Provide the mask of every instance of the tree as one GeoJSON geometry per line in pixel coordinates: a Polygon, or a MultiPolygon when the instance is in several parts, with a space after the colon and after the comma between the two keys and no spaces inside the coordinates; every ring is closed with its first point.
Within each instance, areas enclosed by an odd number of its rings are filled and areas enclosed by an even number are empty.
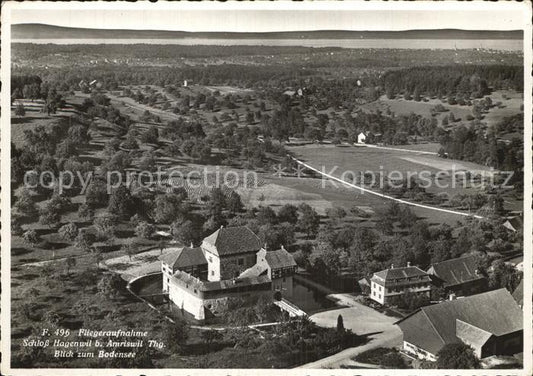
{"type": "Polygon", "coordinates": [[[22,235],[24,231],[23,230],[20,216],[14,215],[12,215],[11,218],[11,231],[12,235],[19,236],[21,236],[22,235]]]}
{"type": "Polygon", "coordinates": [[[15,204],[16,209],[22,214],[30,218],[36,216],[38,212],[38,210],[32,197],[28,189],[24,188],[21,192],[20,196],[15,204]]]}
{"type": "Polygon", "coordinates": [[[521,273],[517,270],[511,265],[507,264],[502,260],[495,260],[492,265],[492,271],[489,275],[489,288],[494,289],[505,288],[512,293],[516,288],[520,282],[522,278],[521,273]]]}
{"type": "Polygon", "coordinates": [[[125,140],[122,142],[121,146],[126,149],[134,150],[139,149],[139,146],[136,139],[134,134],[130,131],[127,136],[125,140]]]}
{"type": "Polygon", "coordinates": [[[133,239],[123,245],[122,247],[122,251],[128,256],[130,261],[131,261],[133,255],[134,256],[136,254],[137,250],[137,246],[134,240],[133,239]]]}
{"type": "Polygon", "coordinates": [[[100,251],[98,251],[93,254],[94,259],[97,269],[98,267],[99,269],[100,263],[103,259],[103,256],[101,252],[100,251]]]}
{"type": "Polygon", "coordinates": [[[345,331],[343,320],[342,314],[341,316],[339,313],[337,320],[337,332],[342,333],[345,331]]]}
{"type": "Polygon", "coordinates": [[[25,242],[29,244],[29,245],[33,247],[37,245],[39,243],[40,239],[40,238],[35,230],[31,229],[24,232],[22,236],[25,242]]]}
{"type": "Polygon", "coordinates": [[[258,211],[257,214],[257,220],[258,220],[260,224],[276,224],[277,222],[277,216],[273,209],[271,207],[267,206],[261,206],[258,211]]]}
{"type": "Polygon", "coordinates": [[[188,220],[182,222],[176,222],[172,223],[171,228],[171,233],[174,238],[185,244],[189,244],[197,239],[199,231],[192,221],[188,220]]]}
{"type": "Polygon", "coordinates": [[[101,239],[111,239],[115,237],[116,226],[118,222],[117,216],[110,213],[106,213],[102,215],[95,218],[93,222],[93,225],[97,232],[98,237],[101,239]]]}
{"type": "Polygon", "coordinates": [[[230,213],[234,214],[239,212],[243,210],[243,203],[242,203],[240,195],[234,191],[233,190],[227,199],[227,203],[226,204],[230,213]]]}
{"type": "Polygon", "coordinates": [[[166,248],[166,241],[162,240],[160,240],[157,244],[158,249],[159,247],[160,253],[161,254],[162,254],[164,249],[166,248]]]}
{"type": "Polygon", "coordinates": [[[480,363],[478,359],[475,355],[471,347],[463,343],[452,343],[444,346],[437,354],[437,360],[436,365],[438,369],[473,369],[480,368],[480,363]]]}
{"type": "Polygon", "coordinates": [[[326,215],[333,221],[337,221],[345,217],[347,213],[346,212],[343,208],[339,207],[333,207],[335,208],[330,208],[326,209],[326,215]]]}
{"type": "Polygon", "coordinates": [[[421,101],[420,91],[418,86],[416,86],[413,93],[413,99],[416,101],[421,101]]]}
{"type": "Polygon", "coordinates": [[[279,222],[287,222],[292,224],[296,224],[298,221],[298,208],[295,206],[291,204],[285,204],[278,212],[278,214],[277,214],[279,222]]]}
{"type": "Polygon", "coordinates": [[[317,212],[311,207],[307,204],[304,203],[299,206],[299,208],[301,215],[298,222],[298,226],[302,231],[306,233],[308,238],[313,234],[317,232],[320,222],[320,218],[317,212]]]}
{"type": "Polygon", "coordinates": [[[209,211],[211,215],[220,213],[225,207],[226,205],[226,200],[222,190],[219,188],[213,188],[210,193],[209,204],[208,202],[209,211]]]}
{"type": "Polygon", "coordinates": [[[75,240],[75,246],[81,249],[86,252],[88,252],[92,251],[92,245],[96,240],[96,236],[85,228],[81,228],[78,230],[78,234],[75,240]]]}
{"type": "Polygon", "coordinates": [[[403,357],[396,351],[392,351],[382,356],[380,363],[381,366],[390,369],[405,369],[410,368],[406,363],[403,357]]]}
{"type": "Polygon", "coordinates": [[[22,117],[25,116],[25,109],[23,104],[22,103],[18,103],[15,109],[15,115],[18,116],[22,117]]]}
{"type": "Polygon", "coordinates": [[[90,206],[85,203],[83,204],[81,204],[78,208],[78,216],[80,219],[87,220],[92,220],[92,219],[94,216],[94,211],[90,206]]]}
{"type": "Polygon", "coordinates": [[[41,224],[47,225],[51,228],[57,226],[61,219],[61,213],[65,211],[70,204],[70,199],[56,194],[54,194],[44,207],[40,211],[40,218],[39,220],[41,224]]]}
{"type": "Polygon", "coordinates": [[[204,233],[211,234],[222,226],[226,224],[227,224],[224,218],[221,214],[212,214],[203,225],[203,229],[204,233]]]}
{"type": "Polygon", "coordinates": [[[111,273],[113,274],[105,274],[98,283],[97,286],[98,291],[105,296],[113,299],[117,297],[124,291],[125,285],[125,281],[121,278],[119,274],[111,273]]]}
{"type": "Polygon", "coordinates": [[[74,257],[70,256],[66,258],[65,262],[67,270],[67,275],[70,275],[70,269],[76,265],[76,260],[74,257]]]}
{"type": "Polygon", "coordinates": [[[91,138],[88,132],[88,127],[86,126],[81,124],[77,124],[69,128],[68,133],[68,139],[75,144],[84,145],[82,144],[87,144],[90,140],[91,138]]]}
{"type": "Polygon", "coordinates": [[[187,212],[187,209],[184,202],[187,198],[187,193],[184,188],[180,188],[172,193],[168,193],[163,195],[158,195],[155,199],[155,204],[153,210],[154,219],[158,223],[169,223],[175,220],[187,212]]]}
{"type": "Polygon", "coordinates": [[[64,225],[60,228],[58,232],[59,234],[64,240],[69,241],[74,241],[76,237],[78,234],[78,230],[77,226],[73,223],[69,223],[64,225]]]}
{"type": "Polygon", "coordinates": [[[159,132],[158,133],[158,128],[155,126],[150,126],[140,137],[141,141],[144,143],[150,143],[154,144],[158,142],[159,132]]]}
{"type": "Polygon", "coordinates": [[[87,188],[85,196],[85,200],[87,205],[91,208],[102,207],[108,205],[108,197],[106,181],[102,179],[92,179],[91,182],[87,188]]]}
{"type": "Polygon", "coordinates": [[[128,219],[135,213],[136,209],[136,205],[134,200],[131,195],[130,189],[123,185],[121,185],[113,191],[109,199],[108,210],[110,213],[115,215],[122,219],[128,219]]]}
{"type": "Polygon", "coordinates": [[[156,161],[152,152],[146,152],[140,160],[138,165],[140,170],[144,171],[153,172],[156,170],[156,161]]]}
{"type": "Polygon", "coordinates": [[[207,348],[209,352],[210,346],[213,342],[222,340],[224,338],[223,337],[222,333],[218,330],[203,330],[200,336],[204,342],[207,347],[207,348]]]}
{"type": "Polygon", "coordinates": [[[166,322],[163,332],[165,341],[170,351],[174,352],[181,353],[184,347],[189,336],[189,328],[186,323],[186,322],[180,319],[176,319],[174,323],[170,323],[166,322]]]}
{"type": "Polygon", "coordinates": [[[139,222],[135,229],[135,234],[140,237],[142,237],[146,239],[148,239],[152,236],[155,231],[155,226],[145,221],[140,221],[142,222],[139,222]]]}

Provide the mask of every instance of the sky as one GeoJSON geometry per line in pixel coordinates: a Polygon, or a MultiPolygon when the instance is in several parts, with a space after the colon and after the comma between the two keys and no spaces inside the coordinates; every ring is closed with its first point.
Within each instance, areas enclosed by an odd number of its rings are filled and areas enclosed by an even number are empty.
{"type": "Polygon", "coordinates": [[[374,10],[368,10],[368,3],[346,3],[316,2],[303,5],[272,3],[263,4],[255,3],[245,5],[233,3],[138,4],[140,3],[114,4],[60,3],[60,9],[54,3],[44,3],[38,4],[25,2],[11,8],[11,23],[43,23],[63,26],[108,29],[139,29],[201,31],[227,31],[250,32],[311,30],[396,30],[454,28],[478,30],[509,30],[520,29],[523,22],[523,10],[508,2],[506,7],[499,7],[494,3],[473,4],[463,3],[461,9],[450,10],[448,5],[441,3],[432,3],[432,7],[415,5],[404,6],[396,3],[373,4],[374,10]],[[419,10],[407,9],[415,7],[419,10]]]}

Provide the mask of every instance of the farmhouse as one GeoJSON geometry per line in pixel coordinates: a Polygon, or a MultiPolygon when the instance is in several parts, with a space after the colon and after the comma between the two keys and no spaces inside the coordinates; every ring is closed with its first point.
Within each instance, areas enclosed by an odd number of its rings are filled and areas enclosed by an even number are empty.
{"type": "Polygon", "coordinates": [[[503,224],[504,227],[513,232],[517,232],[523,228],[523,220],[521,216],[509,216],[503,224]]]}
{"type": "Polygon", "coordinates": [[[370,298],[381,304],[387,304],[390,298],[402,295],[408,292],[427,295],[429,297],[431,289],[431,280],[428,274],[416,266],[412,266],[408,263],[407,267],[394,268],[393,264],[390,269],[384,270],[374,273],[371,279],[371,289],[370,298]]]}
{"type": "Polygon", "coordinates": [[[366,143],[367,133],[365,132],[360,132],[357,137],[357,143],[362,144],[366,143]]]}
{"type": "Polygon", "coordinates": [[[261,246],[260,240],[248,227],[222,227],[203,240],[200,247],[187,247],[177,248],[160,257],[163,277],[163,292],[168,293],[169,300],[182,310],[192,315],[196,319],[201,321],[217,315],[228,309],[228,302],[233,298],[241,298],[251,300],[261,297],[280,300],[283,296],[291,297],[293,289],[292,277],[296,270],[296,264],[292,256],[284,248],[268,251],[261,246]]]}
{"type": "Polygon", "coordinates": [[[458,295],[470,295],[484,291],[487,287],[487,279],[477,270],[477,260],[476,256],[468,256],[452,259],[437,263],[431,265],[427,272],[433,277],[433,283],[443,287],[446,291],[454,293],[458,295]]]}
{"type": "Polygon", "coordinates": [[[403,332],[403,350],[421,359],[433,361],[437,360],[437,353],[447,344],[462,342],[472,347],[477,357],[482,358],[494,355],[510,355],[522,351],[522,339],[523,331],[522,312],[509,292],[505,288],[421,308],[396,323],[403,332]]]}

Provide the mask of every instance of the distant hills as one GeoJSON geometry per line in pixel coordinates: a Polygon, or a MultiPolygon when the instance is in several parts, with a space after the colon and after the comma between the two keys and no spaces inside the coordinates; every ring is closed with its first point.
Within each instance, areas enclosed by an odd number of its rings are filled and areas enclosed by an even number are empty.
{"type": "Polygon", "coordinates": [[[334,30],[301,31],[279,32],[194,32],[159,30],[102,29],[76,28],[34,23],[14,24],[11,28],[12,39],[152,39],[178,39],[191,38],[214,39],[523,39],[523,30],[503,31],[493,31],[449,29],[429,30],[381,31],[356,31],[334,30]]]}

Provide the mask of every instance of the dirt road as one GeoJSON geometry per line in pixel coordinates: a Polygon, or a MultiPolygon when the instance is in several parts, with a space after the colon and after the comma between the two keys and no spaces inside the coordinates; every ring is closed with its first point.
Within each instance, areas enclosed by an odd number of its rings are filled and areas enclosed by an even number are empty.
{"type": "Polygon", "coordinates": [[[379,347],[393,347],[402,345],[402,333],[398,326],[392,324],[398,320],[398,318],[385,315],[357,302],[348,294],[336,294],[331,296],[350,307],[322,312],[310,316],[310,319],[318,325],[324,327],[336,327],[338,314],[342,315],[345,328],[350,329],[355,333],[359,335],[368,335],[369,342],[359,347],[349,348],[331,356],[303,365],[297,368],[340,368],[341,365],[352,366],[357,365],[351,358],[364,351],[379,347]]]}

